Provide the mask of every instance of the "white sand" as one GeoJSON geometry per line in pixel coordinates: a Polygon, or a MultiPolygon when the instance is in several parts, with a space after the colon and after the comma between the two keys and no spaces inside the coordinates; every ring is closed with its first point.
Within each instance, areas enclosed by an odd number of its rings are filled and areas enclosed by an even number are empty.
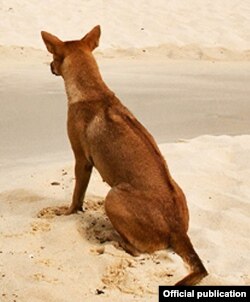
{"type": "Polygon", "coordinates": [[[173,284],[187,273],[181,259],[170,251],[162,251],[151,256],[145,255],[135,258],[116,247],[115,242],[105,242],[105,236],[113,230],[103,211],[103,201],[109,188],[101,180],[96,170],[91,180],[86,197],[86,212],[67,217],[54,217],[49,211],[38,214],[43,208],[70,204],[74,184],[73,159],[65,132],[66,104],[62,79],[50,75],[48,64],[50,57],[45,51],[40,36],[40,30],[47,30],[65,39],[79,38],[94,25],[101,24],[103,31],[100,48],[96,53],[105,78],[108,83],[154,134],[158,141],[170,143],[160,145],[171,172],[186,194],[191,217],[189,233],[193,243],[210,274],[200,284],[237,285],[250,284],[250,243],[249,239],[250,187],[250,170],[249,79],[250,19],[250,5],[247,1],[219,0],[158,1],[153,5],[148,1],[79,1],[20,1],[1,1],[0,15],[0,201],[0,301],[42,302],[99,301],[157,301],[158,286],[173,284]],[[191,60],[177,62],[169,59],[191,60]],[[97,296],[97,289],[104,292],[97,296]],[[225,133],[237,136],[220,135],[225,133]]]}
{"type": "MultiPolygon", "coordinates": [[[[86,198],[86,212],[68,217],[52,217],[48,214],[38,219],[37,215],[42,208],[50,206],[66,205],[70,202],[73,185],[73,175],[72,162],[51,160],[51,162],[5,170],[1,185],[0,201],[1,246],[0,252],[1,262],[1,294],[7,294],[2,301],[8,301],[17,294],[19,301],[24,301],[31,296],[33,301],[69,301],[72,296],[77,301],[85,298],[89,301],[113,301],[117,296],[122,297],[122,301],[151,301],[157,299],[157,285],[162,284],[172,284],[186,273],[181,259],[169,251],[162,251],[151,256],[142,254],[139,258],[134,258],[117,248],[114,242],[101,242],[112,229],[103,212],[103,199],[108,189],[95,171],[91,181],[86,198]],[[100,296],[95,295],[96,289],[103,290],[104,294],[100,296]],[[59,182],[59,186],[51,186],[52,182],[59,182]]],[[[196,248],[210,274],[200,284],[240,285],[250,283],[249,227],[250,161],[250,136],[229,137],[225,136],[217,137],[205,136],[189,141],[162,145],[161,148],[168,162],[173,175],[183,188],[188,200],[191,217],[191,221],[189,233],[196,248]]]]}
{"type": "Polygon", "coordinates": [[[158,0],[154,2],[142,0],[137,1],[129,0],[125,2],[114,0],[105,1],[97,0],[92,1],[84,0],[69,0],[53,1],[25,0],[19,1],[15,0],[1,1],[0,12],[0,45],[30,47],[44,49],[43,43],[39,36],[42,29],[53,33],[65,40],[82,37],[89,29],[97,24],[102,24],[103,36],[99,49],[105,56],[123,55],[143,55],[152,54],[173,58],[213,59],[226,60],[250,60],[250,40],[249,36],[250,20],[250,2],[242,0],[219,0],[215,1],[209,0],[178,0],[172,1],[158,0]]]}

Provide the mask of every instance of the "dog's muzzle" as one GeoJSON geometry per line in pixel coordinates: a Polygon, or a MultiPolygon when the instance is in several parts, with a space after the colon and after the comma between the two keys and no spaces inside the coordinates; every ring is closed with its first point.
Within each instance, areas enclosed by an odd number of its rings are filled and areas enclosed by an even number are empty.
{"type": "Polygon", "coordinates": [[[53,62],[51,62],[50,66],[52,74],[57,75],[55,76],[59,76],[59,75],[55,70],[53,62]]]}

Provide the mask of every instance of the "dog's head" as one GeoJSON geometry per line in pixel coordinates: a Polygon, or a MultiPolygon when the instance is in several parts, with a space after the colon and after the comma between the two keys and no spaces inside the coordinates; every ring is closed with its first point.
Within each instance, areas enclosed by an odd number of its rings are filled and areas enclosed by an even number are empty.
{"type": "Polygon", "coordinates": [[[99,41],[101,33],[100,25],[95,27],[80,40],[70,41],[63,42],[55,36],[47,32],[43,31],[41,33],[44,42],[46,46],[48,51],[53,54],[53,60],[51,63],[51,72],[56,75],[62,75],[62,66],[64,59],[75,51],[91,52],[99,45],[99,41]]]}

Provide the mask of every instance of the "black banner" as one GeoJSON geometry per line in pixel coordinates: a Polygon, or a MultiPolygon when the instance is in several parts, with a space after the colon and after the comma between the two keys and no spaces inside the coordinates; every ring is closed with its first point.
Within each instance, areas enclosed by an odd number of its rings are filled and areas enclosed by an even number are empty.
{"type": "Polygon", "coordinates": [[[184,302],[189,301],[193,302],[194,301],[204,301],[210,299],[214,302],[219,301],[225,301],[232,302],[230,301],[241,302],[245,302],[250,301],[250,286],[195,286],[181,287],[175,286],[177,287],[171,286],[159,286],[159,302],[174,301],[184,302]]]}

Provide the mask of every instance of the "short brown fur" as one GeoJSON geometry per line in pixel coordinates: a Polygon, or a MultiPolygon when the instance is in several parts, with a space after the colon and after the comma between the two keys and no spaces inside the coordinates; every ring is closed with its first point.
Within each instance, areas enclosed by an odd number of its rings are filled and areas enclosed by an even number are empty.
{"type": "Polygon", "coordinates": [[[100,26],[96,26],[82,40],[64,42],[47,32],[42,32],[42,37],[49,52],[53,53],[53,61],[51,65],[52,73],[63,76],[68,100],[68,134],[75,157],[75,173],[76,181],[71,206],[60,213],[68,215],[82,210],[83,201],[93,166],[97,169],[104,180],[112,187],[105,200],[105,210],[112,224],[121,237],[121,244],[125,250],[134,255],[141,253],[151,253],[157,250],[171,247],[191,268],[191,273],[175,285],[193,285],[198,283],[207,273],[199,257],[196,253],[187,234],[189,217],[185,196],[180,188],[172,178],[165,162],[154,140],[147,130],[142,126],[128,109],[124,107],[115,95],[102,80],[100,73],[92,52],[99,45],[100,31],[100,26]]]}

